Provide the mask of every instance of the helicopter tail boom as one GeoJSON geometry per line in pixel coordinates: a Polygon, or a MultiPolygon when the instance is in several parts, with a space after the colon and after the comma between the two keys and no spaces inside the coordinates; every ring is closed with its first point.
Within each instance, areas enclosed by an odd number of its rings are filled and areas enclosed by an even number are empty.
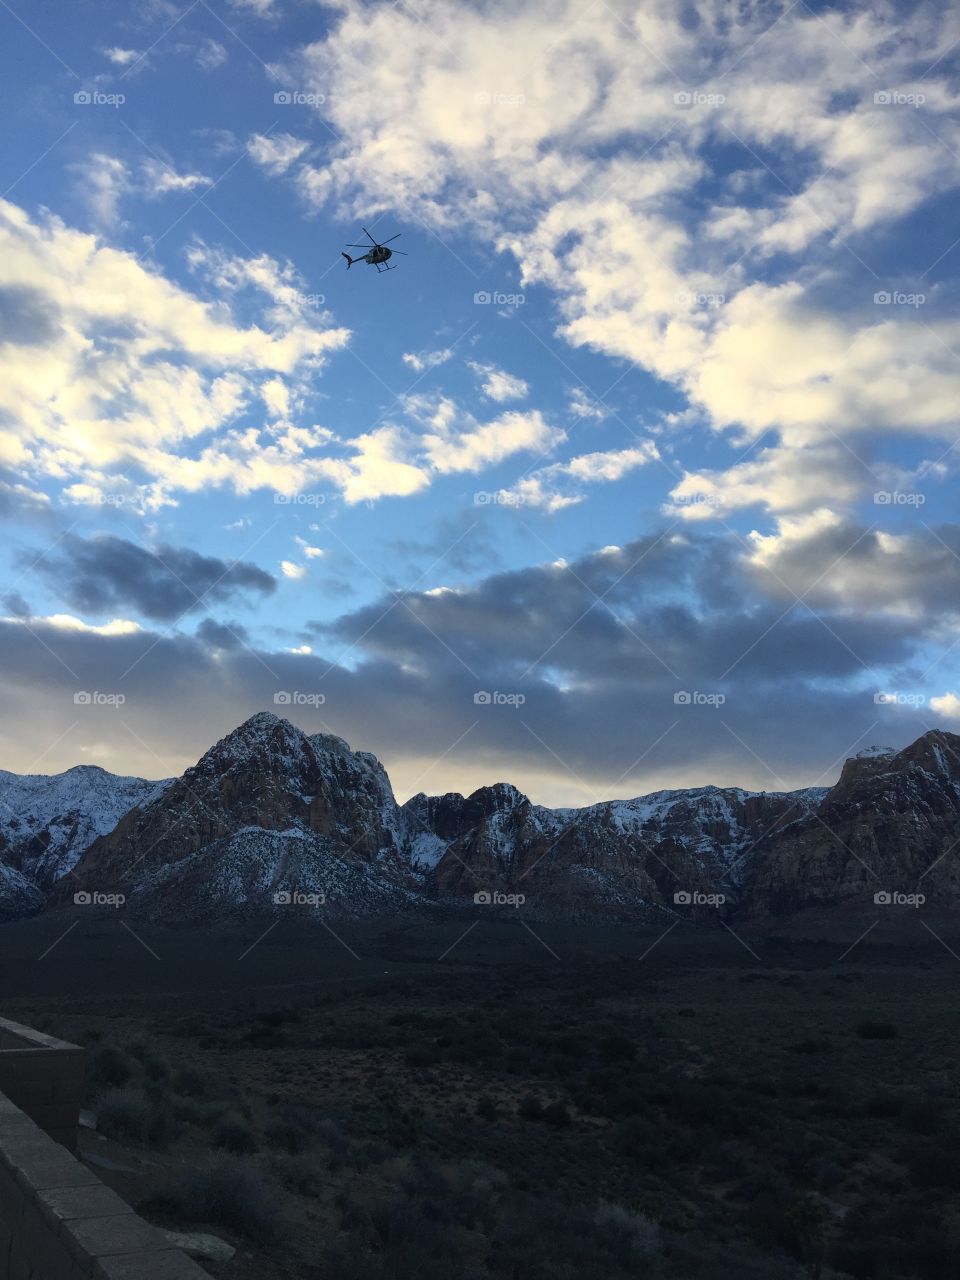
{"type": "Polygon", "coordinates": [[[340,253],[346,260],[348,270],[355,260],[345,253],[340,253]]]}

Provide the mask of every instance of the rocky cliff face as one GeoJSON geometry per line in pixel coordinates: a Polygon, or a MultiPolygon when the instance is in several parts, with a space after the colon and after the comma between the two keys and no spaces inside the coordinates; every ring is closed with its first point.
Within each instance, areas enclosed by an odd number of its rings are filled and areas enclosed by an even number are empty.
{"type": "Polygon", "coordinates": [[[156,796],[126,814],[111,833],[93,842],[74,874],[92,891],[123,894],[130,900],[175,900],[181,910],[210,910],[218,903],[269,906],[275,894],[297,891],[309,895],[325,894],[332,886],[355,878],[348,867],[377,862],[382,881],[392,889],[403,881],[399,811],[384,769],[371,754],[352,751],[343,740],[331,735],[308,736],[287,721],[269,713],[259,713],[217,743],[198,762],[156,796]]]}
{"type": "MultiPolygon", "coordinates": [[[[7,825],[23,834],[17,855],[0,858],[0,914],[23,914],[41,905],[46,886],[59,875],[54,902],[68,902],[76,889],[125,895],[129,901],[176,919],[228,910],[265,912],[298,904],[356,915],[434,901],[468,901],[478,894],[523,895],[530,910],[573,917],[716,911],[754,919],[781,917],[812,908],[873,903],[874,893],[922,893],[930,900],[960,906],[960,737],[935,730],[900,752],[875,747],[846,762],[836,786],[774,794],[715,787],[670,791],[578,809],[549,809],[535,804],[509,783],[435,797],[419,794],[399,807],[380,762],[331,735],[306,735],[286,720],[261,712],[216,744],[180,778],[160,785],[83,770],[70,770],[70,789],[101,799],[83,809],[83,822],[34,816],[7,825]],[[36,834],[51,830],[92,831],[99,825],[101,834],[75,844],[36,834]],[[104,792],[117,807],[128,793],[137,798],[112,829],[104,792]],[[75,868],[73,849],[89,844],[75,868]]],[[[24,796],[36,780],[22,779],[24,796]]]]}
{"type": "Polygon", "coordinates": [[[840,779],[815,810],[761,843],[744,882],[743,903],[745,912],[757,916],[787,915],[810,907],[828,907],[846,903],[872,904],[875,894],[923,894],[929,903],[960,905],[960,735],[933,730],[900,752],[872,750],[845,763],[840,779]]]}
{"type": "Polygon", "coordinates": [[[424,843],[431,832],[442,833],[445,846],[434,861],[431,883],[442,896],[471,896],[477,892],[523,893],[529,902],[574,915],[635,907],[674,908],[677,894],[723,894],[732,904],[738,898],[743,866],[762,837],[811,811],[824,796],[825,790],[755,794],[735,789],[706,788],[688,791],[666,791],[628,801],[607,802],[577,810],[552,810],[533,804],[513,787],[503,784],[476,792],[468,798],[445,796],[439,804],[419,795],[405,805],[410,820],[425,825],[424,843]]]}

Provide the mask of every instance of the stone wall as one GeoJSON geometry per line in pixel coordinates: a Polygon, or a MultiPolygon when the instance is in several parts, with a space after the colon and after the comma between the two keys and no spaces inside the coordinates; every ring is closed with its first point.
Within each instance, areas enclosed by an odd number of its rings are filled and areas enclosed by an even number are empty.
{"type": "Polygon", "coordinates": [[[46,1133],[72,1151],[76,1150],[84,1073],[84,1049],[0,1017],[0,1092],[19,1107],[46,1133]]]}
{"type": "Polygon", "coordinates": [[[50,1043],[9,1049],[10,1042],[28,1029],[0,1020],[0,1029],[6,1049],[0,1049],[0,1069],[21,1097],[29,1099],[30,1112],[0,1091],[0,1277],[4,1280],[209,1280],[209,1274],[168,1242],[66,1148],[75,1142],[83,1061],[82,1050],[36,1033],[28,1033],[50,1043]],[[65,1101],[57,1095],[58,1081],[64,1086],[65,1101]]]}

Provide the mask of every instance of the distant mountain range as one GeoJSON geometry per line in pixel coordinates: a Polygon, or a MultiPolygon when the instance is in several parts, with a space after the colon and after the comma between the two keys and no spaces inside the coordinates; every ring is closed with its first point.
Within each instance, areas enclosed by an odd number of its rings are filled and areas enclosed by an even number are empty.
{"type": "Polygon", "coordinates": [[[812,908],[909,904],[918,896],[945,907],[960,905],[960,736],[933,730],[902,751],[874,747],[847,761],[835,787],[760,793],[713,787],[668,791],[576,809],[537,806],[507,782],[481,788],[470,795],[416,796],[399,806],[380,761],[331,735],[307,735],[283,718],[260,712],[219,742],[179,778],[156,783],[83,765],[53,778],[0,773],[0,919],[83,901],[110,903],[121,895],[129,907],[172,920],[297,911],[349,916],[389,913],[436,903],[478,902],[539,915],[573,918],[641,918],[646,914],[779,920],[812,908]]]}

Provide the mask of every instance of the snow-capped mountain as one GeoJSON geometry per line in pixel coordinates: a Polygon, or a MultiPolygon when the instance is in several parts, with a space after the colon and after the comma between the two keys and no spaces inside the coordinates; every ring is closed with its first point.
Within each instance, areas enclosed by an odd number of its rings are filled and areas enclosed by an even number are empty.
{"type": "Polygon", "coordinates": [[[754,794],[738,789],[707,788],[664,791],[630,800],[605,802],[580,809],[554,810],[533,804],[514,788],[502,783],[469,796],[415,797],[404,806],[409,820],[426,828],[414,841],[414,849],[430,848],[430,835],[442,836],[446,844],[434,858],[432,881],[440,894],[457,896],[479,892],[523,892],[527,902],[573,915],[636,907],[673,908],[676,894],[716,894],[722,885],[725,898],[735,899],[750,852],[767,833],[780,829],[814,809],[826,794],[826,789],[754,794]]]}
{"type": "MultiPolygon", "coordinates": [[[[266,912],[284,904],[283,895],[323,896],[331,910],[353,915],[390,907],[407,898],[415,883],[406,857],[400,811],[383,767],[371,754],[353,751],[341,738],[322,734],[308,736],[285,719],[260,712],[218,742],[180,778],[129,811],[111,832],[94,841],[74,873],[91,892],[122,893],[130,902],[161,909],[176,902],[178,915],[207,915],[224,907],[266,912]]],[[[75,883],[61,891],[61,899],[77,887],[75,883]]]]}
{"type": "Polygon", "coordinates": [[[82,768],[49,780],[0,775],[8,805],[0,870],[0,915],[26,914],[41,907],[54,880],[51,905],[68,904],[76,890],[124,895],[129,904],[176,920],[232,912],[269,913],[297,908],[351,915],[391,912],[418,905],[522,894],[530,911],[574,917],[713,910],[722,896],[725,911],[757,918],[784,915],[809,907],[871,901],[875,891],[910,892],[922,881],[927,898],[960,904],[960,877],[954,850],[960,850],[960,737],[935,730],[902,751],[871,747],[846,762],[836,786],[775,793],[712,787],[667,791],[575,809],[551,809],[535,804],[508,782],[482,787],[470,795],[416,796],[398,806],[382,764],[333,735],[309,735],[275,715],[260,712],[221,740],[179,778],[156,784],[82,768]]]}
{"type": "MultiPolygon", "coordinates": [[[[35,886],[26,896],[33,899],[51,886],[54,881],[71,871],[84,851],[99,836],[111,831],[126,812],[152,795],[159,794],[168,783],[114,775],[96,766],[77,766],[59,775],[18,775],[0,770],[0,861],[10,874],[6,882],[35,886]]],[[[5,899],[17,894],[0,889],[0,913],[5,899]]]]}

